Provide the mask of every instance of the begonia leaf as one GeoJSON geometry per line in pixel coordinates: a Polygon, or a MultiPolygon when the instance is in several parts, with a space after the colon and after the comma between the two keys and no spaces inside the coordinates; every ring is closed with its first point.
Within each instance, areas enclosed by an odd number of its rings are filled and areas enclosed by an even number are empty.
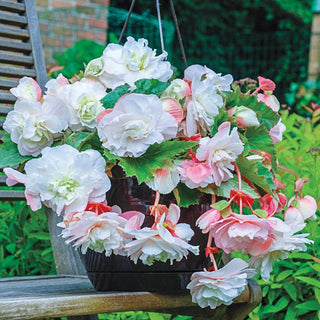
{"type": "Polygon", "coordinates": [[[170,159],[182,152],[194,147],[198,144],[194,142],[178,141],[170,141],[166,140],[160,144],[154,144],[150,146],[146,152],[141,156],[137,158],[129,157],[125,157],[121,158],[119,164],[124,170],[128,176],[136,176],[138,180],[139,184],[144,181],[151,180],[156,170],[162,168],[165,160],[170,159]]]}
{"type": "Polygon", "coordinates": [[[133,93],[150,94],[154,94],[157,95],[163,92],[169,85],[169,83],[158,81],[160,80],[154,79],[141,79],[135,82],[135,84],[136,88],[131,92],[133,93]]]}
{"type": "Polygon", "coordinates": [[[261,126],[256,127],[252,126],[253,127],[248,127],[245,131],[245,136],[250,147],[250,149],[262,151],[265,151],[269,153],[271,157],[272,167],[275,171],[276,167],[276,153],[274,145],[270,136],[267,129],[264,124],[259,125],[261,126]]]}
{"type": "Polygon", "coordinates": [[[199,204],[199,199],[201,195],[202,195],[200,191],[196,189],[192,189],[188,188],[185,184],[181,183],[179,183],[174,191],[174,193],[178,206],[183,207],[188,207],[191,205],[199,204]]]}
{"type": "Polygon", "coordinates": [[[232,92],[226,92],[225,94],[227,95],[226,108],[229,109],[236,106],[244,106],[251,109],[255,112],[260,123],[265,125],[268,131],[279,122],[280,116],[264,103],[257,100],[257,96],[255,95],[243,94],[239,89],[232,92]]]}
{"type": "Polygon", "coordinates": [[[11,141],[9,134],[6,133],[2,138],[1,137],[2,142],[0,145],[0,168],[10,167],[14,167],[24,163],[30,159],[34,158],[33,157],[27,156],[22,156],[19,152],[17,146],[14,142],[11,141]]]}
{"type": "Polygon", "coordinates": [[[128,84],[124,84],[115,88],[115,89],[108,93],[100,100],[103,105],[104,108],[108,109],[112,109],[117,101],[119,100],[119,98],[125,94],[130,92],[130,87],[128,84]]]}
{"type": "Polygon", "coordinates": [[[272,193],[272,189],[275,189],[275,186],[273,182],[273,175],[268,169],[263,166],[261,162],[257,161],[251,161],[247,159],[243,156],[239,156],[236,161],[237,164],[242,175],[247,178],[250,182],[263,190],[268,193],[272,193]]]}

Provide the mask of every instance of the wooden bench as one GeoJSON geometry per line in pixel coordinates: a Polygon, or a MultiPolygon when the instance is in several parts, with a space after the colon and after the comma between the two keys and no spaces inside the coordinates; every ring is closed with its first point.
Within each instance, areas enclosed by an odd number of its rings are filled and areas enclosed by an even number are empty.
{"type": "MultiPolygon", "coordinates": [[[[74,320],[97,319],[96,314],[110,312],[138,310],[149,310],[177,314],[194,315],[195,319],[244,319],[248,313],[256,307],[261,301],[261,293],[260,288],[255,281],[250,281],[245,291],[238,297],[233,305],[229,307],[222,306],[216,310],[202,309],[191,302],[191,297],[189,293],[169,294],[160,294],[144,292],[96,292],[87,277],[84,268],[76,251],[70,246],[65,245],[64,241],[58,236],[60,232],[56,226],[57,222],[57,215],[48,210],[47,215],[55,260],[57,275],[51,276],[38,276],[7,278],[0,279],[0,319],[7,320],[19,319],[24,320],[67,316],[74,320]]],[[[34,0],[0,0],[0,131],[6,115],[11,109],[16,99],[9,91],[10,87],[15,87],[22,76],[29,76],[35,78],[43,89],[46,82],[46,72],[34,0]]],[[[12,201],[25,200],[23,190],[4,190],[5,182],[5,177],[0,175],[0,201],[12,201]]]]}

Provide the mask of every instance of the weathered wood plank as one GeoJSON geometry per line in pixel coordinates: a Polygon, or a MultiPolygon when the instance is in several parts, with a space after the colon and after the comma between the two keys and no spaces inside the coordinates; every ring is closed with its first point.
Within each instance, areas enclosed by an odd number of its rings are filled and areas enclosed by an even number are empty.
{"type": "Polygon", "coordinates": [[[33,57],[21,54],[16,54],[10,53],[0,52],[0,62],[8,64],[18,65],[27,66],[33,65],[34,61],[33,57]]]}
{"type": "Polygon", "coordinates": [[[24,191],[22,190],[0,190],[0,197],[1,201],[7,201],[26,200],[25,197],[24,191]]]}
{"type": "MultiPolygon", "coordinates": [[[[0,95],[0,102],[5,103],[14,103],[16,100],[17,99],[13,94],[9,93],[5,93],[1,92],[0,95]]],[[[0,74],[1,72],[1,66],[0,68],[0,74]]]]}
{"type": "Polygon", "coordinates": [[[0,36],[13,39],[20,39],[24,41],[27,41],[29,38],[29,34],[28,30],[17,28],[10,27],[4,26],[2,25],[0,29],[0,36]]]}
{"type": "Polygon", "coordinates": [[[20,3],[11,1],[4,0],[0,0],[0,10],[17,13],[21,13],[25,12],[25,5],[24,3],[20,3]]]}
{"type": "MultiPolygon", "coordinates": [[[[86,277],[65,277],[58,276],[54,277],[38,277],[31,280],[19,279],[15,278],[12,280],[0,279],[0,319],[17,320],[38,319],[44,317],[58,317],[74,315],[80,315],[135,310],[165,310],[167,311],[179,309],[181,314],[192,314],[196,308],[197,313],[205,314],[208,319],[214,315],[216,311],[208,309],[199,311],[199,307],[192,303],[189,292],[183,292],[167,294],[152,293],[146,292],[95,292],[92,288],[86,277]],[[15,307],[19,304],[19,308],[15,307]]],[[[248,286],[243,293],[235,300],[236,306],[242,303],[252,302],[252,297],[248,286]]],[[[230,318],[213,318],[216,319],[232,319],[230,318]]],[[[223,307],[223,314],[225,314],[225,307],[223,307]]],[[[236,317],[234,319],[241,319],[236,317]]]]}
{"type": "Polygon", "coordinates": [[[1,39],[0,44],[0,50],[10,51],[24,53],[30,53],[32,49],[32,47],[30,43],[26,43],[18,41],[13,41],[5,40],[1,39]]]}
{"type": "Polygon", "coordinates": [[[35,77],[36,75],[36,71],[33,69],[22,68],[12,67],[0,66],[0,74],[3,76],[19,77],[19,78],[24,76],[35,77]]]}
{"type": "MultiPolygon", "coordinates": [[[[5,106],[1,106],[0,104],[0,115],[4,116],[9,112],[12,110],[14,109],[11,107],[5,106]]],[[[0,88],[1,86],[1,80],[0,82],[0,88]]]]}
{"type": "Polygon", "coordinates": [[[1,12],[0,13],[0,23],[17,26],[26,26],[27,24],[27,20],[25,16],[23,16],[16,14],[9,14],[1,12]]]}
{"type": "MultiPolygon", "coordinates": [[[[7,90],[11,89],[12,88],[17,86],[19,82],[18,80],[14,80],[0,79],[0,89],[7,90]]],[[[0,113],[2,109],[1,108],[4,106],[0,106],[0,111],[0,113]]],[[[4,108],[3,110],[5,110],[4,108]]]]}

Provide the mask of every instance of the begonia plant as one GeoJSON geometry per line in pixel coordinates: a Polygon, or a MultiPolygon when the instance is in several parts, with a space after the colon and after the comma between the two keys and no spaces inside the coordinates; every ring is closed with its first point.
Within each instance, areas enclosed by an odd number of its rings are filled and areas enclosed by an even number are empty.
{"type": "Polygon", "coordinates": [[[309,179],[296,177],[295,196],[288,201],[282,191],[285,187],[276,177],[278,163],[274,145],[281,140],[285,128],[278,113],[280,105],[273,93],[276,84],[268,79],[259,76],[257,85],[248,89],[242,82],[233,82],[232,75],[221,75],[205,66],[193,65],[186,68],[182,78],[173,78],[173,70],[165,52],[159,55],[149,47],[147,40],[128,38],[124,45],[110,43],[105,49],[102,56],[89,62],[82,77],[70,80],[61,75],[47,82],[44,95],[35,80],[25,77],[11,91],[17,98],[14,108],[8,115],[3,126],[6,132],[2,139],[0,154],[9,187],[19,182],[24,184],[26,199],[32,210],[37,210],[43,205],[63,216],[61,236],[85,253],[89,248],[95,251],[126,256],[135,263],[139,260],[150,266],[156,261],[179,261],[191,254],[199,255],[199,247],[188,243],[198,227],[208,236],[205,252],[211,263],[211,267],[194,273],[188,286],[193,300],[201,306],[215,308],[222,304],[229,305],[245,288],[248,279],[258,272],[268,281],[274,260],[286,258],[289,252],[306,249],[306,244],[311,243],[306,234],[300,233],[308,219],[314,218],[317,207],[315,199],[302,193],[303,184],[309,179]],[[111,184],[112,169],[119,166],[127,177],[135,177],[139,184],[144,183],[155,192],[155,202],[149,208],[154,220],[151,226],[143,226],[144,214],[138,211],[123,211],[117,206],[109,206],[105,198],[111,184]],[[211,208],[203,213],[193,226],[179,222],[180,208],[197,204],[201,195],[209,195],[211,208]],[[250,258],[247,262],[237,257],[223,266],[218,266],[215,257],[218,252],[229,254],[239,250],[250,258]],[[161,203],[159,194],[173,194],[176,201],[168,206],[161,203]]]}

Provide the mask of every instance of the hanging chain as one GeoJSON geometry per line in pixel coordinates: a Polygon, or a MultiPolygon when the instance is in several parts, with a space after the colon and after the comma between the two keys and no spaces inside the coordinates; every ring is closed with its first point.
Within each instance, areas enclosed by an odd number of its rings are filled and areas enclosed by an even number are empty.
{"type": "MultiPolygon", "coordinates": [[[[173,0],[169,0],[172,15],[174,23],[178,38],[178,40],[182,56],[183,61],[186,68],[188,67],[186,56],[181,35],[175,10],[173,0]]],[[[159,0],[156,0],[157,16],[158,16],[159,32],[160,35],[161,49],[163,53],[165,51],[162,26],[161,19],[160,4],[159,0]]],[[[129,9],[128,14],[119,37],[118,43],[120,43],[121,42],[125,32],[132,12],[135,4],[135,0],[132,0],[131,5],[129,9]]]]}

